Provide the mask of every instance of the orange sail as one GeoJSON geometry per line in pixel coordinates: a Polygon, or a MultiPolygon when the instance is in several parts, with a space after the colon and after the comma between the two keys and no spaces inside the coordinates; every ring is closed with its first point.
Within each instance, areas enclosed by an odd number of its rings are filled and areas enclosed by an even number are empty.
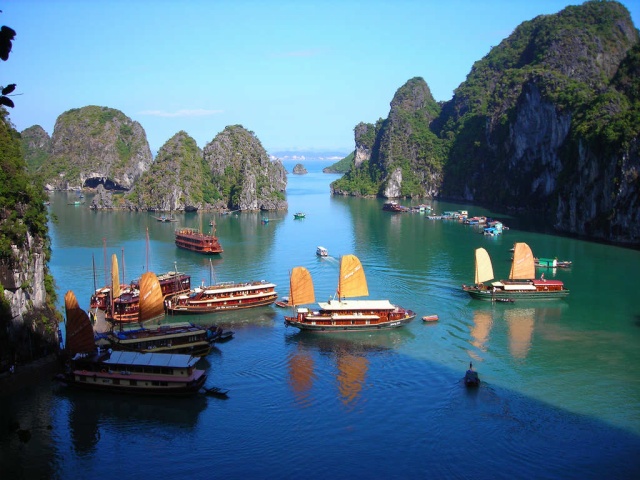
{"type": "Polygon", "coordinates": [[[529,246],[525,243],[520,242],[515,244],[512,264],[509,278],[513,280],[531,279],[535,279],[535,262],[533,254],[529,246]]]}
{"type": "Polygon", "coordinates": [[[369,295],[366,277],[360,261],[354,254],[345,255],[341,258],[339,282],[338,287],[338,298],[349,298],[369,295]]]}
{"type": "Polygon", "coordinates": [[[313,283],[310,272],[304,267],[294,267],[291,272],[290,281],[289,304],[293,306],[314,303],[315,301],[315,296],[313,283]]]}
{"type": "Polygon", "coordinates": [[[115,299],[120,297],[121,293],[119,277],[118,264],[117,257],[114,253],[112,256],[112,265],[111,269],[112,279],[112,290],[113,294],[112,298],[115,299]]]}
{"type": "Polygon", "coordinates": [[[483,248],[478,248],[475,252],[475,283],[480,284],[493,279],[494,275],[491,260],[487,251],[483,248]]]}
{"type": "Polygon", "coordinates": [[[80,353],[90,353],[96,351],[93,328],[86,312],[80,308],[74,293],[70,289],[65,295],[66,327],[66,349],[71,356],[80,353]]]}
{"type": "Polygon", "coordinates": [[[140,277],[139,287],[140,291],[139,300],[139,322],[143,322],[164,315],[164,298],[158,278],[153,272],[146,272],[140,277]]]}

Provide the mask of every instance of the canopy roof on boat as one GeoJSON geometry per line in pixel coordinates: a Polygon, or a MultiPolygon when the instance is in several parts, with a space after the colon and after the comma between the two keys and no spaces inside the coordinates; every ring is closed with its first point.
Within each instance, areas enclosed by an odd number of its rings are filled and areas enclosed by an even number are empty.
{"type": "Polygon", "coordinates": [[[327,302],[318,302],[319,307],[324,310],[335,311],[374,310],[394,310],[396,307],[388,300],[340,300],[342,301],[337,300],[331,300],[327,302]]]}
{"type": "Polygon", "coordinates": [[[236,284],[229,286],[219,288],[210,286],[205,289],[204,293],[207,294],[234,292],[238,290],[254,290],[266,288],[274,288],[277,286],[275,284],[266,282],[258,282],[256,283],[244,283],[236,284]]]}
{"type": "Polygon", "coordinates": [[[184,354],[152,353],[144,353],[124,351],[116,351],[111,353],[110,358],[102,362],[108,365],[119,365],[124,366],[128,365],[135,366],[163,367],[172,368],[186,368],[194,366],[200,358],[184,354]]]}

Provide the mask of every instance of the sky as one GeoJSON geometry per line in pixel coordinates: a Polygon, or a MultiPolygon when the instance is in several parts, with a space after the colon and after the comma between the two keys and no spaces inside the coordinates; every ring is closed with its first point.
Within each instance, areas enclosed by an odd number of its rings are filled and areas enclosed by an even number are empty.
{"type": "MultiPolygon", "coordinates": [[[[239,124],[254,133],[268,152],[338,152],[346,155],[355,148],[353,129],[360,122],[372,123],[388,116],[390,103],[396,91],[412,77],[424,77],[436,101],[451,100],[454,90],[464,81],[474,62],[481,59],[523,22],[582,2],[551,0],[328,0],[324,1],[290,0],[0,0],[0,22],[18,32],[8,61],[1,63],[0,85],[17,84],[9,119],[19,131],[38,124],[51,136],[58,116],[70,109],[93,105],[115,108],[142,125],[153,153],[178,132],[184,129],[202,148],[227,126],[239,124]]],[[[636,26],[640,25],[640,0],[623,0],[636,26]]]]}

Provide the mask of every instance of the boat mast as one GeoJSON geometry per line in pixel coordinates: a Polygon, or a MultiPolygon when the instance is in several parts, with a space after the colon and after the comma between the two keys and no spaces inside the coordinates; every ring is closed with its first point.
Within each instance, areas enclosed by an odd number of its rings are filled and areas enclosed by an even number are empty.
{"type": "Polygon", "coordinates": [[[122,257],[122,285],[125,285],[125,272],[124,253],[124,247],[121,247],[122,257]]]}
{"type": "Polygon", "coordinates": [[[94,291],[94,295],[97,289],[96,280],[95,259],[94,254],[92,252],[92,259],[93,275],[94,291]]]}
{"type": "Polygon", "coordinates": [[[146,267],[145,271],[149,271],[149,234],[148,227],[147,225],[146,232],[146,267]]]}
{"type": "Polygon", "coordinates": [[[107,238],[103,237],[103,244],[104,264],[105,284],[105,285],[109,285],[108,279],[107,264],[107,260],[106,243],[106,239],[107,238]]]}

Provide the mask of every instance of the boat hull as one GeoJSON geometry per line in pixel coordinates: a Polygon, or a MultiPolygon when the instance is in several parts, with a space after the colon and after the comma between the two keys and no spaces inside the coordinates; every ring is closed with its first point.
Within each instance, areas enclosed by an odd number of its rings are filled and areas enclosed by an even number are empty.
{"type": "Polygon", "coordinates": [[[277,294],[275,294],[258,300],[250,301],[238,299],[237,303],[231,303],[223,304],[220,302],[184,304],[172,304],[166,308],[169,314],[203,314],[237,310],[270,305],[274,303],[277,298],[277,294]]]}
{"type": "Polygon", "coordinates": [[[520,300],[524,301],[535,300],[558,300],[565,299],[569,294],[569,290],[545,291],[492,291],[489,289],[480,289],[473,287],[463,287],[463,290],[469,294],[471,298],[478,300],[491,301],[511,301],[520,300]]]}
{"type": "MultiPolygon", "coordinates": [[[[61,381],[69,387],[78,389],[118,393],[123,394],[148,395],[155,396],[191,396],[197,394],[204,386],[207,376],[204,372],[199,378],[187,383],[164,386],[147,386],[152,382],[138,380],[136,385],[119,385],[113,382],[119,377],[124,377],[124,375],[101,372],[88,372],[92,375],[83,375],[79,376],[72,374],[64,377],[61,381]]],[[[131,378],[131,380],[137,380],[136,378],[131,378]]]]}
{"type": "Polygon", "coordinates": [[[175,245],[180,248],[198,253],[210,255],[218,254],[223,252],[223,249],[215,235],[209,235],[189,229],[182,229],[175,232],[175,245]]]}
{"type": "Polygon", "coordinates": [[[367,331],[374,331],[392,329],[398,328],[404,326],[412,321],[416,316],[415,312],[407,311],[407,314],[401,318],[377,322],[373,321],[368,323],[349,323],[332,320],[331,318],[323,319],[307,319],[299,320],[298,317],[285,317],[285,325],[294,327],[305,331],[320,332],[344,332],[367,331]]]}

